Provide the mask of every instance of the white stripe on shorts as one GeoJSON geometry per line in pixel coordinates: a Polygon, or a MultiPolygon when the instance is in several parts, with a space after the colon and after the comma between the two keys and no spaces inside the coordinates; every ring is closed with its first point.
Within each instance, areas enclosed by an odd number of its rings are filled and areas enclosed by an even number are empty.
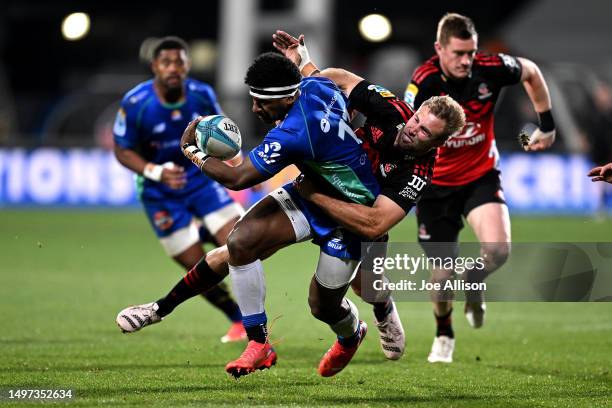
{"type": "Polygon", "coordinates": [[[168,255],[172,257],[179,255],[200,240],[197,224],[192,221],[189,225],[174,232],[170,235],[159,239],[160,243],[168,255]]]}
{"type": "Polygon", "coordinates": [[[204,216],[202,221],[205,227],[211,235],[214,235],[233,218],[240,218],[244,213],[244,208],[238,203],[234,202],[230,204],[204,216]]]}
{"type": "Polygon", "coordinates": [[[269,193],[277,202],[289,219],[293,227],[296,238],[296,242],[300,242],[311,238],[311,228],[306,218],[302,212],[292,199],[289,193],[285,189],[281,187],[269,193]]]}

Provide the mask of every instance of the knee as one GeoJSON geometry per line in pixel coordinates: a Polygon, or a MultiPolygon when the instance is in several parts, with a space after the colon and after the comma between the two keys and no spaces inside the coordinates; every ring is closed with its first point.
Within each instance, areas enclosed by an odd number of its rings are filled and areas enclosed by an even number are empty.
{"type": "Polygon", "coordinates": [[[431,278],[431,282],[434,283],[439,283],[443,288],[445,283],[449,280],[453,279],[453,270],[449,269],[433,269],[432,271],[431,278]]]}
{"type": "Polygon", "coordinates": [[[484,244],[481,252],[484,259],[485,267],[488,272],[492,272],[502,266],[507,260],[510,254],[510,243],[503,242],[505,243],[487,243],[485,246],[484,244]]]}
{"type": "Polygon", "coordinates": [[[231,232],[227,239],[227,247],[229,262],[233,265],[241,265],[255,261],[258,257],[257,239],[258,235],[254,228],[250,225],[239,222],[231,232]]]}

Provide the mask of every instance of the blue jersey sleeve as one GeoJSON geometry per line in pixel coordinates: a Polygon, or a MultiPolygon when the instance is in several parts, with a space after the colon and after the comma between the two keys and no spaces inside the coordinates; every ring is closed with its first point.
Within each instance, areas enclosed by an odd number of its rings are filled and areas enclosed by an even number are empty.
{"type": "Polygon", "coordinates": [[[212,111],[213,109],[214,114],[219,114],[223,115],[224,114],[218,101],[214,90],[211,86],[207,86],[205,91],[209,100],[211,101],[212,111]]]}
{"type": "Polygon", "coordinates": [[[251,161],[257,170],[265,176],[270,177],[278,173],[284,168],[290,165],[312,157],[310,150],[305,148],[302,135],[297,130],[279,127],[271,130],[266,136],[261,144],[253,149],[249,154],[251,161]]]}
{"type": "Polygon", "coordinates": [[[121,104],[116,116],[113,128],[113,135],[115,144],[123,148],[133,149],[139,145],[139,139],[137,125],[137,110],[135,106],[124,99],[121,104]]]}

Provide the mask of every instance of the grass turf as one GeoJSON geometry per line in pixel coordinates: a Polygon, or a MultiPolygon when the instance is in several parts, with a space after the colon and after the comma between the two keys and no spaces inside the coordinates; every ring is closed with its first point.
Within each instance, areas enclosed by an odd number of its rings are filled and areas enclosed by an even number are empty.
{"type": "MultiPolygon", "coordinates": [[[[272,328],[272,337],[281,341],[276,346],[280,358],[277,367],[234,381],[223,372],[224,364],[241,353],[243,344],[221,345],[219,338],[229,326],[222,315],[198,298],[187,302],[160,324],[133,335],[122,335],[114,324],[115,313],[128,304],[141,303],[159,298],[175,283],[181,272],[163,253],[141,213],[124,212],[24,212],[3,210],[0,214],[0,351],[0,388],[73,388],[76,394],[69,406],[152,406],[252,405],[343,406],[355,404],[373,406],[459,407],[492,406],[593,407],[610,405],[612,353],[612,305],[608,303],[490,303],[487,325],[479,331],[469,328],[457,305],[454,321],[457,343],[453,365],[433,365],[425,362],[433,336],[434,324],[429,303],[402,303],[398,305],[407,334],[407,354],[398,362],[386,361],[381,353],[370,309],[358,301],[363,317],[370,325],[370,333],[350,366],[337,376],[326,380],[316,374],[317,363],[334,339],[328,328],[310,316],[307,304],[307,284],[315,266],[317,247],[307,243],[283,250],[265,263],[268,287],[267,305],[269,318],[281,316],[272,328]]],[[[612,223],[579,218],[514,218],[513,225],[514,241],[610,241],[612,223]]],[[[410,218],[393,231],[392,241],[412,241],[415,235],[414,218],[410,218]]],[[[23,407],[37,403],[0,401],[0,403],[23,407]]],[[[466,232],[464,239],[474,239],[466,232]]]]}

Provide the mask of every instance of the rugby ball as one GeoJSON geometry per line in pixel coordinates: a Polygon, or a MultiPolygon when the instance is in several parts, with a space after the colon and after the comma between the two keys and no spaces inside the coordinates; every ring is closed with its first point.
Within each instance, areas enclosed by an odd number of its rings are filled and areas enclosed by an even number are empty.
{"type": "Polygon", "coordinates": [[[241,136],[239,128],[232,120],[222,115],[211,115],[203,118],[196,127],[195,134],[197,147],[206,154],[222,160],[228,160],[234,157],[240,152],[241,146],[241,136]]]}

